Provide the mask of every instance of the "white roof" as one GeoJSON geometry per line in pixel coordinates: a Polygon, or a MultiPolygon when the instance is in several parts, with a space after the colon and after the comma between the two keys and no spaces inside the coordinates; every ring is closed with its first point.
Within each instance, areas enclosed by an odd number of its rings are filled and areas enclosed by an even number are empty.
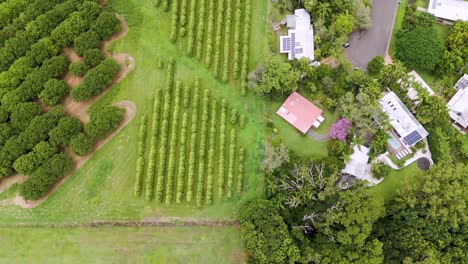
{"type": "Polygon", "coordinates": [[[468,74],[464,74],[457,82],[458,83],[456,83],[454,88],[457,90],[462,89],[464,89],[468,87],[468,74]]]}
{"type": "Polygon", "coordinates": [[[381,108],[389,117],[390,123],[395,130],[405,142],[410,146],[414,145],[419,141],[426,137],[427,137],[428,133],[420,123],[416,119],[414,116],[408,109],[394,92],[387,92],[380,101],[381,108]],[[417,140],[414,141],[415,134],[419,134],[419,136],[416,135],[417,140]]]}
{"type": "Polygon", "coordinates": [[[287,19],[288,23],[288,36],[280,36],[280,53],[288,53],[288,60],[299,59],[305,57],[312,61],[314,60],[314,41],[313,28],[311,24],[310,15],[307,10],[303,9],[296,9],[294,15],[288,15],[287,19]]]}
{"type": "Polygon", "coordinates": [[[462,127],[467,128],[468,126],[468,86],[463,89],[459,89],[457,92],[451,99],[446,106],[450,109],[449,114],[451,118],[462,126],[462,127]]]}
{"type": "Polygon", "coordinates": [[[439,18],[452,21],[462,20],[464,21],[468,21],[468,2],[464,0],[430,0],[427,10],[429,14],[430,13],[439,18]]]}
{"type": "Polygon", "coordinates": [[[356,177],[360,179],[364,179],[364,176],[366,168],[369,158],[369,150],[367,147],[363,146],[354,146],[353,149],[354,151],[342,172],[343,173],[349,174],[356,177]]]}
{"type": "MultiPolygon", "coordinates": [[[[417,72],[413,70],[409,73],[408,73],[410,80],[412,80],[420,84],[422,88],[423,88],[427,91],[430,96],[432,96],[435,94],[433,90],[429,87],[425,81],[419,76],[417,72]]],[[[418,91],[411,86],[408,88],[408,92],[407,95],[410,100],[415,101],[420,98],[418,98],[418,91]]]]}

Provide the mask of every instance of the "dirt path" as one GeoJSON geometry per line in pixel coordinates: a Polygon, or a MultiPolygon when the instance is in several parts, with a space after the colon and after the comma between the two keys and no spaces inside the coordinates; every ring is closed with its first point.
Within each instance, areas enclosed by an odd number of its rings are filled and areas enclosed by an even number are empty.
{"type": "MultiPolygon", "coordinates": [[[[73,100],[69,94],[64,99],[62,104],[67,115],[74,116],[81,120],[84,123],[89,122],[89,117],[86,110],[103,96],[115,85],[127,76],[135,67],[135,59],[129,55],[124,53],[112,54],[106,49],[111,43],[124,37],[128,32],[128,25],[123,16],[117,15],[121,25],[121,31],[120,31],[101,43],[100,48],[102,50],[106,57],[111,57],[115,59],[121,68],[120,72],[115,76],[111,85],[103,90],[99,95],[95,96],[84,102],[77,102],[73,100]]],[[[71,88],[76,87],[82,81],[82,77],[75,76],[68,72],[65,76],[64,79],[71,88]]],[[[70,48],[65,48],[63,51],[68,57],[71,62],[81,61],[82,59],[70,48]]]]}
{"type": "Polygon", "coordinates": [[[14,176],[3,178],[0,181],[0,193],[7,189],[12,185],[16,183],[21,183],[27,180],[28,178],[28,176],[24,175],[14,175],[14,176]]]}
{"type": "Polygon", "coordinates": [[[122,108],[126,110],[125,114],[124,119],[117,129],[110,134],[105,138],[97,142],[93,148],[93,151],[89,154],[85,156],[79,156],[75,155],[67,148],[66,153],[72,158],[74,165],[73,169],[65,176],[51,187],[45,196],[40,199],[36,201],[27,201],[22,197],[18,195],[14,198],[13,202],[17,205],[23,208],[33,208],[38,206],[44,201],[64,183],[72,175],[88,160],[93,156],[96,151],[109,141],[121,130],[135,117],[136,113],[136,106],[133,102],[129,101],[122,101],[113,105],[122,108]]]}

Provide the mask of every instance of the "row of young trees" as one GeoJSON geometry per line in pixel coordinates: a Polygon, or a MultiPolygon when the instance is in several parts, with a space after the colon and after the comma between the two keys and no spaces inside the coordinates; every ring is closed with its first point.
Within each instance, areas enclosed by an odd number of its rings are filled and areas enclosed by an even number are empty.
{"type": "Polygon", "coordinates": [[[245,0],[244,26],[243,30],[242,45],[241,68],[240,76],[241,84],[241,95],[245,96],[247,93],[247,87],[248,89],[247,83],[248,69],[249,47],[250,34],[251,6],[251,0],[245,0]]]}
{"type": "MultiPolygon", "coordinates": [[[[225,98],[219,105],[217,100],[211,97],[208,90],[201,91],[201,81],[197,78],[192,89],[178,81],[174,81],[175,65],[173,60],[169,63],[163,99],[160,89],[156,91],[154,104],[148,165],[145,187],[145,200],[151,200],[154,196],[156,201],[169,205],[173,203],[193,202],[200,207],[206,204],[212,204],[214,197],[214,190],[222,189],[218,195],[220,199],[224,197],[225,190],[234,188],[235,178],[243,174],[243,166],[237,163],[244,160],[243,151],[238,153],[243,156],[237,161],[235,157],[239,150],[236,143],[237,133],[236,129],[231,130],[231,141],[227,142],[225,133],[228,127],[233,127],[239,123],[240,115],[236,109],[232,110],[230,122],[227,118],[228,107],[225,98]],[[229,186],[224,184],[226,176],[225,171],[229,164],[229,186]],[[225,156],[229,156],[229,161],[224,161],[225,156]],[[217,113],[221,112],[221,119],[217,113]],[[221,189],[217,186],[221,182],[221,189]],[[221,137],[223,142],[219,143],[221,137]],[[230,147],[228,152],[226,146],[230,147]],[[234,146],[230,145],[234,141],[234,146]]],[[[237,182],[242,186],[242,178],[238,178],[237,182]]],[[[242,187],[238,186],[239,193],[242,187]]]]}
{"type": "MultiPolygon", "coordinates": [[[[194,57],[203,62],[209,67],[211,67],[218,78],[226,82],[231,79],[246,78],[248,69],[248,47],[249,43],[251,6],[250,0],[229,0],[225,1],[203,0],[192,0],[189,5],[188,0],[182,0],[182,2],[172,1],[172,10],[170,39],[174,42],[177,38],[178,32],[182,38],[187,32],[187,54],[194,57]]],[[[246,86],[242,91],[246,93],[246,86]]]]}
{"type": "Polygon", "coordinates": [[[148,120],[146,115],[142,115],[140,122],[140,126],[138,136],[137,157],[136,168],[136,172],[134,190],[134,196],[138,197],[141,196],[144,176],[145,160],[146,143],[147,125],[148,120]]]}

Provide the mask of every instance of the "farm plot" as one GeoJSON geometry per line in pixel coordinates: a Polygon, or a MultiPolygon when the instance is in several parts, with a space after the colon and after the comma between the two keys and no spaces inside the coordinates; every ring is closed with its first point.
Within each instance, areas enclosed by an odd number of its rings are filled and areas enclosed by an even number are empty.
{"type": "Polygon", "coordinates": [[[186,50],[187,55],[195,58],[212,70],[216,77],[225,82],[232,80],[241,80],[241,94],[245,95],[247,91],[246,79],[248,70],[248,62],[251,7],[251,0],[169,0],[165,1],[157,1],[156,6],[161,5],[165,11],[171,10],[171,22],[170,39],[173,43],[179,41],[186,50]]]}
{"type": "MultiPolygon", "coordinates": [[[[136,174],[135,193],[138,197],[144,191],[146,200],[155,200],[166,204],[195,203],[197,207],[211,204],[216,200],[233,197],[233,193],[242,193],[244,148],[240,147],[237,137],[239,131],[245,124],[245,116],[238,113],[237,109],[230,109],[226,99],[219,99],[211,95],[208,89],[202,89],[202,82],[197,78],[193,84],[182,83],[178,80],[174,81],[175,63],[172,59],[168,64],[166,83],[164,89],[158,88],[155,93],[151,123],[148,163],[146,178],[143,186],[142,161],[138,161],[136,174]],[[230,111],[230,120],[226,118],[230,111]]],[[[143,144],[144,136],[140,136],[139,146],[143,144]]],[[[146,124],[142,122],[140,133],[145,129],[146,124]]],[[[139,147],[138,152],[139,160],[143,152],[139,147]]]]}
{"type": "Polygon", "coordinates": [[[105,59],[101,51],[97,49],[101,42],[120,30],[120,23],[115,14],[104,10],[96,2],[79,0],[59,1],[55,0],[43,1],[6,0],[0,4],[0,178],[17,174],[30,175],[29,179],[19,187],[19,194],[28,200],[36,200],[46,194],[50,187],[73,168],[73,161],[66,152],[70,149],[76,155],[84,155],[89,153],[95,143],[117,128],[124,115],[124,110],[113,106],[102,107],[90,114],[89,121],[84,125],[79,118],[67,116],[65,109],[61,104],[64,97],[70,96],[76,101],[85,101],[98,94],[112,83],[114,76],[121,70],[119,64],[111,58],[105,59]],[[84,62],[70,63],[69,58],[61,52],[71,46],[79,55],[84,56],[84,62]],[[65,75],[84,75],[73,89],[63,80],[65,75]]]}

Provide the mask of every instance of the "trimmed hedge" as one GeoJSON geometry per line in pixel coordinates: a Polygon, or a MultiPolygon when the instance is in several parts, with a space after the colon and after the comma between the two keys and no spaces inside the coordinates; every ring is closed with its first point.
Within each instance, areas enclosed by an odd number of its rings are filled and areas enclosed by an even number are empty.
{"type": "Polygon", "coordinates": [[[219,144],[219,148],[218,171],[218,197],[221,198],[224,196],[225,174],[225,149],[226,135],[227,113],[227,103],[226,99],[223,99],[221,105],[220,123],[219,144]]]}
{"type": "Polygon", "coordinates": [[[234,166],[235,162],[236,146],[236,131],[233,127],[231,130],[229,148],[229,156],[228,171],[227,192],[227,198],[231,198],[232,196],[232,189],[234,178],[234,166]]]}
{"type": "Polygon", "coordinates": [[[187,194],[186,198],[187,202],[191,202],[193,197],[193,188],[196,169],[195,161],[196,157],[195,151],[196,151],[198,131],[197,127],[198,121],[198,116],[200,104],[200,80],[197,78],[194,85],[194,94],[192,102],[192,106],[191,127],[190,131],[191,135],[190,140],[189,163],[187,181],[187,194]]]}
{"type": "Polygon", "coordinates": [[[205,182],[204,183],[205,177],[205,163],[207,148],[208,119],[209,117],[209,92],[206,88],[203,93],[201,124],[199,143],[198,160],[198,168],[196,198],[196,204],[199,208],[202,206],[204,186],[205,182]]]}
{"type": "Polygon", "coordinates": [[[213,198],[213,188],[214,168],[215,162],[214,164],[214,159],[216,144],[216,136],[217,114],[217,99],[212,100],[210,121],[209,138],[208,160],[207,163],[207,178],[205,198],[206,204],[208,205],[212,204],[213,198]]]}
{"type": "Polygon", "coordinates": [[[188,119],[188,113],[184,112],[182,119],[182,126],[180,135],[179,146],[179,164],[177,174],[177,182],[176,199],[176,203],[179,204],[182,202],[184,186],[186,167],[185,163],[187,154],[187,149],[186,145],[187,141],[188,119]]]}
{"type": "Polygon", "coordinates": [[[242,192],[243,183],[244,171],[245,150],[242,146],[240,149],[239,147],[238,160],[239,162],[238,167],[238,171],[237,176],[238,174],[237,181],[237,192],[240,193],[242,192]]]}
{"type": "Polygon", "coordinates": [[[162,101],[162,90],[158,89],[155,91],[154,98],[153,109],[151,127],[150,148],[149,152],[148,165],[146,179],[145,200],[150,200],[154,197],[155,165],[157,153],[157,141],[159,129],[158,131],[158,125],[160,121],[160,116],[162,101]]]}
{"type": "Polygon", "coordinates": [[[138,197],[141,196],[143,184],[144,171],[145,165],[145,161],[144,157],[146,146],[147,123],[148,120],[146,115],[141,116],[140,125],[138,136],[137,158],[136,167],[136,172],[134,190],[134,196],[138,197]]]}

